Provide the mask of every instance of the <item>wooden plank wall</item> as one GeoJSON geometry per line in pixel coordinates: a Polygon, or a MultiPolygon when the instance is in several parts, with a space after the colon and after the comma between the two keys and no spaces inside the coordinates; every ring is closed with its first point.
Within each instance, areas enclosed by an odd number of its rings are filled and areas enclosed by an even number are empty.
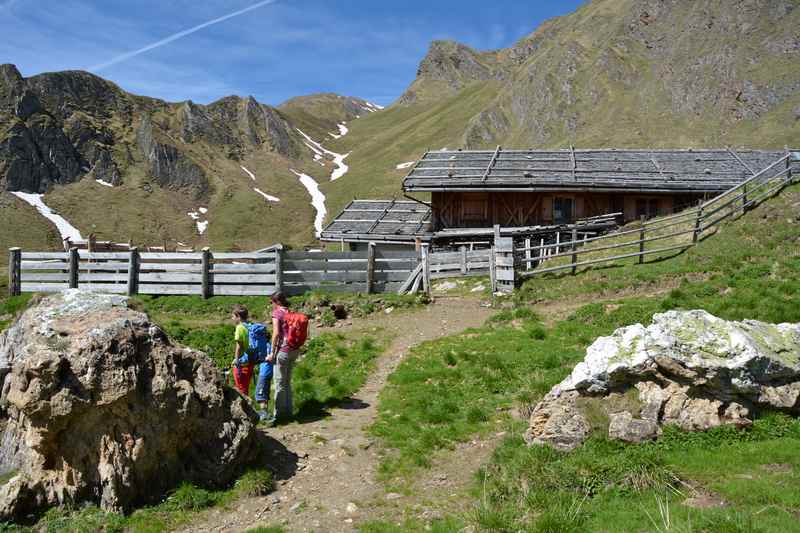
{"type": "Polygon", "coordinates": [[[129,252],[92,252],[74,249],[69,252],[22,252],[20,268],[21,292],[57,292],[71,287],[95,290],[106,293],[163,295],[268,295],[276,290],[276,252],[258,253],[208,253],[209,261],[203,262],[203,253],[140,253],[135,248],[129,252]],[[70,267],[74,261],[75,268],[70,267]]]}
{"type": "Polygon", "coordinates": [[[480,250],[470,251],[462,246],[458,252],[432,252],[429,254],[430,274],[431,279],[436,279],[452,277],[477,276],[484,276],[489,274],[490,261],[491,257],[491,250],[480,250]]]}
{"type": "Polygon", "coordinates": [[[620,194],[581,192],[565,192],[561,193],[541,192],[433,192],[432,197],[432,216],[435,229],[490,227],[498,224],[504,227],[518,227],[554,223],[553,214],[553,201],[555,197],[570,198],[574,201],[574,219],[579,219],[624,210],[625,222],[638,219],[636,204],[637,199],[652,199],[658,202],[659,215],[671,214],[677,206],[696,205],[698,196],[693,194],[656,195],[650,194],[620,194]]]}
{"type": "Polygon", "coordinates": [[[314,290],[322,290],[332,292],[392,292],[397,290],[419,263],[419,257],[415,251],[395,251],[377,250],[341,252],[286,252],[283,256],[283,288],[286,293],[292,295],[314,290]]]}
{"type": "Polygon", "coordinates": [[[12,292],[57,292],[69,288],[89,289],[107,293],[162,295],[201,295],[205,297],[226,295],[267,296],[281,288],[291,295],[317,289],[348,292],[395,292],[420,262],[415,251],[381,251],[373,249],[360,252],[285,252],[278,250],[250,253],[213,253],[206,249],[197,253],[140,253],[135,248],[128,252],[95,252],[73,249],[68,252],[25,252],[15,249],[11,252],[18,269],[12,269],[18,276],[11,285],[12,292]]]}

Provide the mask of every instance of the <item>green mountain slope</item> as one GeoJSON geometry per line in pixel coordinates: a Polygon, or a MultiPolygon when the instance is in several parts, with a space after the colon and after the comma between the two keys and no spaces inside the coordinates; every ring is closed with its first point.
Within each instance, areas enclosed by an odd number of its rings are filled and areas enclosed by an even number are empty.
{"type": "MultiPolygon", "coordinates": [[[[298,245],[313,242],[315,209],[311,206],[311,196],[294,171],[309,174],[319,181],[328,180],[335,166],[331,154],[316,158],[297,128],[307,128],[314,137],[324,141],[328,131],[339,132],[337,124],[354,120],[374,108],[364,100],[333,95],[316,95],[290,100],[281,110],[258,103],[255,99],[230,96],[205,106],[188,102],[174,103],[128,94],[112,83],[86,72],[57,72],[23,78],[13,65],[0,65],[0,190],[45,193],[45,202],[79,229],[85,238],[92,232],[100,238],[146,245],[184,245],[253,249],[280,241],[298,245]],[[208,228],[202,232],[197,223],[208,221],[208,228]]],[[[4,217],[10,220],[0,228],[0,241],[13,243],[25,219],[4,208],[4,217]]],[[[52,246],[44,231],[40,240],[26,245],[52,246]]]]}
{"type": "Polygon", "coordinates": [[[800,142],[800,53],[800,1],[780,0],[753,3],[724,1],[694,2],[650,0],[593,0],[572,14],[549,21],[509,49],[481,53],[453,42],[435,41],[420,65],[417,79],[393,106],[354,124],[350,134],[331,145],[340,153],[352,150],[350,175],[327,188],[333,212],[353,196],[385,196],[399,193],[400,180],[408,170],[396,170],[396,165],[416,159],[427,149],[450,148],[539,147],[721,147],[727,145],[777,149],[800,142]]]}
{"type": "MultiPolygon", "coordinates": [[[[686,2],[675,0],[593,0],[570,15],[551,20],[510,48],[481,53],[454,42],[436,41],[421,62],[417,78],[391,108],[381,110],[358,98],[321,94],[293,98],[276,108],[234,95],[205,106],[190,102],[174,103],[128,94],[112,83],[85,72],[48,73],[24,79],[13,65],[0,65],[0,190],[46,192],[45,201],[85,233],[95,232],[99,238],[150,244],[186,245],[250,249],[279,241],[297,245],[314,243],[315,208],[295,171],[315,178],[326,198],[328,220],[354,197],[401,197],[401,179],[409,170],[397,166],[415,161],[427,149],[515,147],[723,147],[782,148],[800,141],[800,0],[686,2]],[[332,182],[335,155],[308,141],[298,129],[335,154],[347,154],[348,173],[332,182]],[[208,210],[198,221],[189,216],[201,208],[208,210]],[[198,232],[197,221],[210,223],[205,233],[198,232]],[[254,189],[281,200],[274,203],[254,189]]],[[[22,219],[0,228],[0,240],[11,240],[22,219]]]]}

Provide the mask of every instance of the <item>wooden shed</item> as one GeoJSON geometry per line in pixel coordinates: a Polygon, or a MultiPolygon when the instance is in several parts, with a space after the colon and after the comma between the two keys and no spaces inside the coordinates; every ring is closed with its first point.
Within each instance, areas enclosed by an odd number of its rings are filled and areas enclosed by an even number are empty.
{"type": "Polygon", "coordinates": [[[627,150],[605,149],[583,150],[504,150],[499,147],[493,151],[429,151],[412,169],[402,183],[405,193],[431,193],[431,230],[438,231],[449,228],[487,228],[497,224],[507,227],[568,224],[580,219],[611,213],[623,213],[621,222],[671,213],[731,188],[782,157],[785,153],[776,151],[690,150],[627,150]]]}
{"type": "Polygon", "coordinates": [[[320,236],[320,241],[347,244],[350,250],[360,250],[372,242],[382,249],[405,248],[416,245],[416,241],[427,242],[431,240],[431,209],[428,205],[418,202],[406,200],[353,200],[323,231],[320,236]]]}

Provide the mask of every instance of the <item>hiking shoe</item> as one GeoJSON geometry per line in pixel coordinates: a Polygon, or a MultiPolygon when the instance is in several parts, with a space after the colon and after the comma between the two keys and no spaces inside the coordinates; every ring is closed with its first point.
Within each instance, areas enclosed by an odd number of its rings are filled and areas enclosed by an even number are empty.
{"type": "Polygon", "coordinates": [[[270,417],[268,413],[265,411],[263,410],[258,412],[259,417],[259,421],[263,422],[268,420],[270,417]]]}

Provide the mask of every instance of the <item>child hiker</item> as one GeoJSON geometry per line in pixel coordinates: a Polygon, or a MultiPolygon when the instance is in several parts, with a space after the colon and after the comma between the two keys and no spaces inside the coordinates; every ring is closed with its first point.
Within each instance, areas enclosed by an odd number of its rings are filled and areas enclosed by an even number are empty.
{"type": "Polygon", "coordinates": [[[232,363],[235,386],[244,396],[249,397],[249,391],[255,365],[260,365],[256,389],[256,400],[260,406],[259,416],[261,420],[268,420],[267,407],[273,371],[271,362],[265,361],[271,352],[271,345],[267,337],[267,331],[263,324],[249,323],[249,310],[243,305],[237,304],[233,308],[231,317],[236,326],[234,335],[235,347],[234,357],[232,363]]]}

